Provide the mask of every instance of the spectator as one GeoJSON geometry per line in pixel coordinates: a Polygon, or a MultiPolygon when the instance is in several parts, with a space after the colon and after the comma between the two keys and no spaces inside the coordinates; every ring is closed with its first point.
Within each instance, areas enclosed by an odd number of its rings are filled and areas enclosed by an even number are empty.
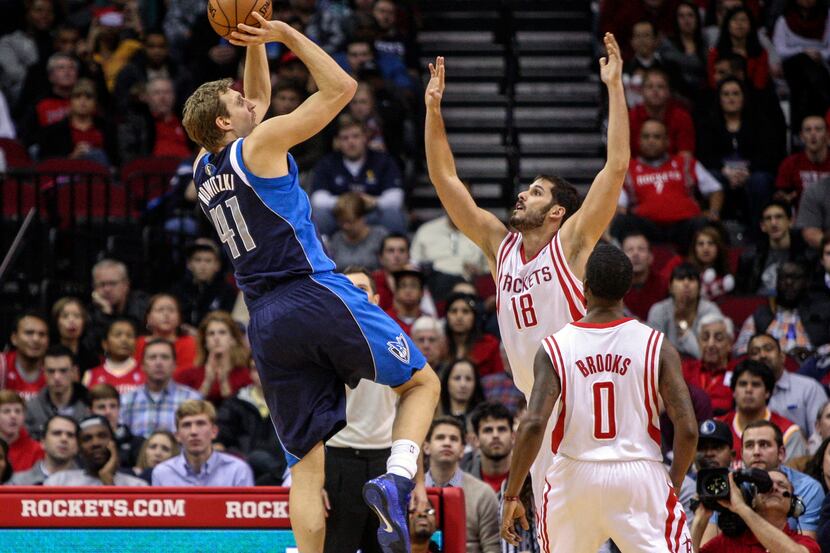
{"type": "Polygon", "coordinates": [[[776,195],[797,206],[804,190],[824,179],[830,177],[830,161],[827,123],[821,115],[806,115],[802,120],[801,125],[800,138],[804,145],[804,151],[793,154],[783,160],[779,168],[776,183],[777,191],[776,195]]]}
{"type": "Polygon", "coordinates": [[[682,365],[684,378],[687,383],[704,391],[711,401],[713,411],[717,415],[721,415],[732,409],[733,392],[730,388],[730,381],[735,364],[730,355],[735,335],[732,320],[719,313],[710,313],[700,318],[697,337],[699,349],[701,353],[700,359],[686,360],[682,365]]]}
{"type": "Polygon", "coordinates": [[[500,403],[491,401],[486,401],[479,404],[471,415],[472,430],[476,438],[477,450],[462,460],[462,469],[466,472],[488,484],[501,500],[502,484],[506,482],[510,467],[512,450],[515,440],[515,434],[513,430],[514,418],[508,409],[500,403]]]}
{"type": "Polygon", "coordinates": [[[35,439],[42,439],[46,422],[59,413],[78,421],[89,415],[88,396],[86,388],[78,382],[78,368],[74,363],[72,351],[61,345],[50,346],[44,357],[44,369],[46,385],[37,396],[30,400],[26,407],[26,417],[25,424],[31,436],[35,439]]]}
{"type": "Polygon", "coordinates": [[[825,439],[820,444],[816,452],[810,459],[804,472],[809,476],[819,482],[825,495],[828,493],[830,481],[830,458],[828,458],[828,445],[830,445],[830,439],[825,439]],[[829,469],[825,473],[825,465],[829,469]]]}
{"type": "Polygon", "coordinates": [[[185,61],[188,53],[188,44],[193,34],[196,23],[205,10],[202,0],[190,0],[172,3],[167,8],[163,22],[164,35],[169,41],[168,49],[171,56],[178,62],[185,61]]]}
{"type": "Polygon", "coordinates": [[[24,424],[26,413],[25,401],[15,391],[8,390],[0,390],[0,436],[8,445],[7,461],[17,472],[29,470],[44,454],[40,443],[30,437],[24,424]]]}
{"type": "Polygon", "coordinates": [[[784,12],[775,23],[773,34],[773,42],[775,49],[783,62],[783,69],[790,91],[791,122],[792,128],[798,128],[808,113],[824,113],[830,105],[830,76],[826,64],[830,59],[830,20],[826,1],[810,0],[787,0],[784,12]]]}
{"type": "Polygon", "coordinates": [[[374,47],[377,52],[391,55],[399,58],[412,73],[417,74],[420,70],[419,54],[416,43],[404,35],[397,26],[397,13],[398,9],[395,0],[376,0],[373,5],[372,12],[379,32],[374,42],[374,47]]]}
{"type": "Polygon", "coordinates": [[[306,0],[292,0],[290,3],[307,36],[313,40],[331,55],[342,49],[348,39],[350,27],[349,22],[352,12],[349,7],[350,3],[333,0],[306,0]]]}
{"type": "Polygon", "coordinates": [[[47,75],[49,86],[47,92],[40,91],[41,98],[27,99],[27,106],[24,110],[18,129],[20,138],[28,145],[35,143],[40,135],[40,130],[62,120],[69,114],[70,106],[70,95],[78,80],[79,64],[73,56],[59,52],[51,55],[47,63],[47,75]]]}
{"type": "Polygon", "coordinates": [[[78,443],[82,465],[86,468],[66,470],[51,475],[44,481],[43,486],[147,486],[146,482],[134,476],[118,471],[119,463],[118,453],[111,428],[108,421],[104,417],[93,415],[84,419],[80,422],[78,434],[78,443]]]}
{"type": "MultiPolygon", "coordinates": [[[[298,82],[289,78],[281,78],[273,88],[270,110],[274,116],[286,115],[294,111],[307,97],[307,90],[298,82]]],[[[302,175],[309,173],[314,166],[327,151],[326,139],[324,137],[326,130],[289,149],[301,174],[301,182],[305,180],[302,175]]],[[[298,65],[304,67],[300,61],[298,65]]]]}
{"type": "Polygon", "coordinates": [[[94,83],[88,79],[79,79],[70,92],[69,112],[65,118],[42,128],[38,140],[38,155],[40,159],[56,158],[85,159],[108,165],[109,157],[106,147],[111,143],[105,135],[105,124],[98,116],[98,103],[94,83]]]}
{"type": "Polygon", "coordinates": [[[195,365],[176,376],[176,381],[198,391],[201,396],[217,405],[221,404],[224,400],[233,396],[242,388],[251,384],[249,373],[249,361],[250,355],[239,327],[227,312],[217,311],[208,314],[201,322],[198,332],[198,354],[195,365]]]}
{"type": "Polygon", "coordinates": [[[15,349],[5,354],[5,376],[2,388],[18,392],[27,401],[36,396],[46,383],[43,371],[43,360],[45,353],[49,346],[48,324],[46,318],[38,312],[32,311],[26,311],[17,316],[13,324],[13,330],[10,340],[11,344],[15,349]]]}
{"type": "Polygon", "coordinates": [[[808,441],[808,451],[811,455],[815,453],[820,445],[830,436],[830,401],[824,403],[818,412],[813,425],[814,430],[808,441]]]}
{"type": "Polygon", "coordinates": [[[177,438],[182,447],[182,451],[179,455],[161,463],[152,470],[152,486],[253,486],[253,475],[249,466],[243,461],[233,456],[214,450],[212,442],[217,436],[219,431],[216,425],[216,411],[212,404],[203,400],[190,400],[180,404],[175,413],[177,438]]]}
{"type": "Polygon", "coordinates": [[[174,435],[170,432],[166,430],[156,430],[141,445],[133,471],[138,476],[147,482],[151,483],[152,470],[159,464],[180,454],[180,447],[174,435]]]}
{"type": "Polygon", "coordinates": [[[176,428],[176,411],[181,404],[190,399],[201,399],[199,393],[187,386],[176,384],[172,379],[175,366],[175,349],[172,343],[163,339],[153,339],[146,344],[143,355],[142,364],[145,375],[145,383],[142,387],[129,392],[122,397],[122,406],[121,419],[130,429],[133,435],[145,437],[157,429],[164,429],[172,431],[176,428]]]}
{"type": "Polygon", "coordinates": [[[709,419],[700,424],[699,436],[697,449],[696,466],[697,470],[713,468],[731,468],[736,456],[731,429],[726,423],[713,419],[709,419]]]}
{"type": "Polygon", "coordinates": [[[0,72],[3,76],[3,93],[8,96],[13,105],[20,99],[25,77],[29,68],[35,65],[42,59],[49,55],[51,48],[51,42],[50,32],[55,20],[54,5],[51,0],[34,0],[26,3],[25,27],[0,37],[0,72]]]}
{"type": "Polygon", "coordinates": [[[446,339],[443,326],[434,318],[428,315],[422,315],[412,324],[411,331],[411,337],[421,352],[426,357],[427,361],[437,374],[440,374],[446,360],[446,339]]]}
{"type": "Polygon", "coordinates": [[[698,269],[701,276],[701,296],[711,301],[716,301],[735,289],[735,280],[730,271],[728,249],[720,229],[713,225],[708,225],[697,230],[693,237],[688,258],[689,262],[698,269]]]}
{"type": "Polygon", "coordinates": [[[807,188],[800,200],[796,223],[796,227],[801,230],[803,238],[811,248],[819,249],[824,236],[830,234],[830,176],[807,188]]]}
{"type": "Polygon", "coordinates": [[[27,471],[16,472],[8,484],[25,486],[40,485],[53,474],[63,471],[78,469],[74,459],[78,453],[78,432],[79,426],[77,420],[66,415],[56,414],[51,416],[43,426],[43,436],[41,442],[45,456],[27,471]]]}
{"type": "Polygon", "coordinates": [[[410,510],[409,515],[408,527],[410,533],[411,549],[411,553],[439,553],[441,551],[436,542],[430,540],[437,528],[435,510],[430,501],[428,509],[423,510],[418,506],[410,510]]]}
{"type": "Polygon", "coordinates": [[[69,348],[73,353],[74,361],[82,376],[89,370],[101,363],[97,354],[86,346],[84,339],[89,323],[89,316],[85,306],[78,298],[70,297],[62,297],[53,304],[51,312],[54,329],[55,342],[69,348]]]}
{"type": "Polygon", "coordinates": [[[756,245],[751,245],[742,252],[737,273],[737,290],[745,294],[752,294],[764,296],[774,296],[777,288],[777,276],[780,265],[785,261],[804,262],[807,246],[799,233],[793,230],[789,206],[777,200],[773,200],[763,207],[760,228],[763,235],[756,245]]]}
{"type": "Polygon", "coordinates": [[[653,268],[654,259],[648,238],[640,232],[633,232],[624,236],[621,243],[623,252],[628,256],[632,264],[633,270],[632,285],[624,298],[624,303],[628,310],[640,320],[645,320],[651,306],[666,297],[667,285],[653,268]]]}
{"type": "MultiPolygon", "coordinates": [[[[146,91],[147,105],[152,118],[150,130],[154,139],[148,143],[149,148],[141,152],[145,155],[174,157],[182,159],[191,157],[192,153],[185,131],[179,118],[174,111],[177,99],[173,81],[167,77],[153,77],[146,83],[146,91]]],[[[121,161],[127,161],[123,157],[121,161]]]]}
{"type": "Polygon", "coordinates": [[[702,22],[699,9],[694,2],[685,0],[677,3],[674,21],[674,31],[668,38],[663,40],[658,50],[659,56],[669,64],[678,68],[680,76],[678,87],[679,92],[691,100],[696,100],[700,91],[706,84],[706,46],[703,39],[702,30],[702,22]]]}
{"type": "Polygon", "coordinates": [[[714,89],[718,83],[714,79],[714,63],[719,59],[730,54],[735,53],[742,55],[747,61],[747,75],[749,83],[756,89],[765,89],[769,83],[769,56],[767,52],[758,40],[758,33],[752,13],[745,7],[739,6],[728,11],[724,16],[720,29],[720,33],[717,43],[710,51],[708,57],[709,85],[714,89]]]}
{"type": "Polygon", "coordinates": [[[4,439],[0,438],[0,485],[6,484],[12,477],[14,471],[12,466],[8,459],[9,447],[4,439]]]}
{"type": "Polygon", "coordinates": [[[466,427],[467,418],[480,403],[484,401],[483,390],[479,378],[471,361],[463,358],[452,361],[441,376],[441,389],[438,413],[444,416],[451,416],[457,419],[466,427]]]}
{"type": "Polygon", "coordinates": [[[117,75],[113,97],[116,102],[116,108],[120,110],[125,108],[123,101],[138,90],[142,89],[154,79],[163,79],[168,81],[171,86],[172,97],[183,97],[190,88],[187,72],[171,60],[167,37],[161,30],[151,30],[145,33],[143,40],[143,48],[135,53],[117,75]]]}
{"type": "Polygon", "coordinates": [[[721,314],[717,305],[701,297],[701,290],[700,276],[695,267],[688,263],[682,263],[672,270],[669,286],[669,297],[653,305],[649,311],[647,319],[648,325],[664,333],[669,340],[678,350],[681,355],[698,359],[702,356],[697,339],[700,332],[700,322],[703,317],[711,313],[721,314]]]}
{"type": "Polygon", "coordinates": [[[120,394],[125,394],[144,385],[145,376],[136,359],[136,336],[135,327],[132,319],[124,318],[116,318],[110,324],[102,344],[105,356],[104,362],[86,373],[83,379],[84,385],[89,388],[99,384],[108,384],[114,386],[120,394]]]}
{"type": "Polygon", "coordinates": [[[461,487],[464,491],[467,533],[467,553],[496,553],[500,551],[499,539],[498,502],[496,495],[489,486],[461,470],[459,464],[465,447],[464,426],[454,417],[437,417],[432,422],[424,444],[424,454],[429,456],[429,469],[425,476],[427,487],[461,487]]]}
{"type": "Polygon", "coordinates": [[[674,7],[674,2],[667,0],[640,0],[624,1],[604,0],[602,3],[600,28],[602,33],[611,32],[615,35],[623,51],[623,59],[628,59],[632,53],[630,45],[634,25],[640,21],[651,21],[655,27],[655,35],[660,33],[667,34],[671,33],[673,25],[674,7]]]}
{"type": "Polygon", "coordinates": [[[128,426],[120,422],[120,410],[121,406],[119,393],[115,387],[109,384],[97,384],[89,390],[90,410],[93,414],[106,418],[114,432],[114,437],[122,469],[130,469],[135,465],[139,451],[144,441],[142,437],[134,436],[128,426]]]}
{"type": "Polygon", "coordinates": [[[406,226],[403,208],[403,192],[400,170],[392,157],[387,154],[372,151],[367,148],[367,136],[364,126],[349,116],[339,117],[336,139],[337,151],[324,156],[315,168],[311,200],[317,226],[322,234],[331,235],[337,227],[332,213],[337,197],[349,191],[360,193],[364,199],[368,213],[367,222],[371,224],[381,224],[392,232],[403,232],[406,226]]]}
{"type": "Polygon", "coordinates": [[[92,271],[93,285],[89,339],[94,345],[96,352],[101,346],[101,342],[112,320],[120,316],[131,318],[137,327],[143,322],[147,309],[149,297],[144,292],[137,290],[132,290],[129,275],[125,264],[113,259],[105,258],[94,265],[92,271]]]}
{"type": "Polygon", "coordinates": [[[456,293],[449,296],[446,303],[446,329],[448,345],[448,355],[450,359],[456,359],[469,358],[475,365],[476,374],[480,377],[504,372],[499,340],[495,336],[482,332],[482,322],[476,307],[476,297],[468,294],[456,293]]]}
{"type": "Polygon", "coordinates": [[[394,273],[402,269],[409,264],[410,256],[410,241],[404,234],[396,233],[391,233],[382,240],[378,256],[380,268],[372,273],[380,299],[379,307],[384,310],[392,309],[394,290],[394,273]]]}
{"type": "Polygon", "coordinates": [[[744,85],[735,78],[726,78],[718,84],[719,107],[702,123],[698,133],[698,158],[722,183],[725,189],[727,217],[740,220],[744,225],[749,225],[750,235],[755,234],[763,206],[771,199],[774,179],[773,174],[782,156],[775,139],[771,134],[768,126],[750,110],[744,85]]]}
{"type": "Polygon", "coordinates": [[[808,296],[808,278],[806,270],[801,264],[787,260],[779,266],[776,285],[777,289],[775,298],[771,298],[770,303],[759,306],[756,310],[743,324],[734,348],[736,354],[741,355],[745,353],[750,339],[755,333],[768,333],[777,339],[784,353],[797,357],[803,357],[823,344],[830,343],[830,300],[819,301],[808,296]]]}
{"type": "Polygon", "coordinates": [[[167,340],[174,344],[176,352],[176,369],[174,373],[175,378],[193,366],[196,355],[197,344],[193,336],[181,328],[182,322],[181,309],[176,297],[171,294],[161,293],[155,295],[150,298],[144,320],[144,327],[150,333],[146,336],[140,336],[136,341],[135,355],[138,360],[142,358],[145,345],[148,341],[159,338],[167,340]]]}
{"type": "Polygon", "coordinates": [[[338,229],[331,237],[327,244],[327,249],[329,253],[339,270],[351,265],[360,265],[373,269],[377,268],[377,260],[376,253],[388,231],[382,226],[366,224],[367,202],[359,192],[346,192],[338,197],[333,210],[333,215],[336,221],[338,229]]]}
{"type": "Polygon", "coordinates": [[[333,57],[346,72],[357,77],[359,72],[367,66],[375,66],[383,78],[400,93],[413,93],[415,84],[408,72],[406,67],[401,59],[395,55],[380,51],[376,51],[372,39],[364,36],[354,36],[346,45],[345,52],[336,53],[333,57]]]}
{"type": "MultiPolygon", "coordinates": [[[[388,152],[385,139],[383,124],[376,111],[374,93],[371,86],[366,81],[359,83],[354,96],[350,102],[348,108],[348,113],[355,119],[363,124],[368,136],[367,145],[369,150],[381,152],[388,152]]],[[[388,0],[383,0],[383,2],[388,2],[388,0]]]]}
{"type": "MultiPolygon", "coordinates": [[[[721,534],[702,544],[703,534],[706,528],[706,522],[713,512],[701,504],[697,512],[692,530],[692,539],[693,547],[703,553],[726,553],[754,548],[779,551],[797,551],[809,553],[820,553],[820,548],[813,537],[796,533],[787,524],[787,517],[792,511],[794,487],[783,472],[775,470],[768,473],[773,482],[773,489],[767,493],[757,493],[751,505],[747,503],[739,485],[735,483],[733,475],[729,475],[730,496],[727,509],[739,516],[748,529],[738,537],[721,534]]],[[[723,505],[727,501],[721,500],[723,505]]]]}
{"type": "Polygon", "coordinates": [[[225,279],[222,269],[222,262],[219,247],[209,238],[197,238],[187,249],[187,273],[179,282],[175,284],[172,290],[179,302],[181,309],[182,323],[193,326],[198,325],[209,312],[218,310],[229,311],[233,308],[236,296],[236,290],[225,279]]]}
{"type": "Polygon", "coordinates": [[[736,408],[718,419],[729,424],[732,430],[736,451],[741,452],[741,441],[744,430],[751,423],[758,421],[769,421],[780,429],[783,436],[782,442],[786,449],[785,461],[799,457],[807,454],[806,441],[800,428],[790,420],[770,410],[768,406],[772,394],[775,388],[775,378],[771,370],[764,363],[751,360],[745,360],[738,364],[733,373],[730,383],[736,408]]]}
{"type": "Polygon", "coordinates": [[[812,287],[813,293],[820,298],[826,298],[830,297],[830,234],[822,239],[819,251],[820,252],[819,265],[812,287]]]}
{"type": "Polygon", "coordinates": [[[425,290],[425,280],[422,272],[412,267],[405,267],[393,274],[395,284],[393,300],[393,306],[385,312],[398,323],[407,335],[411,335],[411,327],[414,321],[425,314],[420,310],[425,290]]]}
{"type": "Polygon", "coordinates": [[[641,130],[646,121],[654,119],[663,123],[667,134],[663,139],[668,142],[662,150],[661,155],[667,151],[672,155],[679,154],[689,157],[695,154],[695,129],[694,124],[688,111],[672,98],[669,77],[665,71],[656,68],[647,70],[643,78],[643,102],[631,108],[629,115],[631,131],[631,147],[632,159],[641,154],[640,150],[642,138],[641,130]]]}
{"type": "Polygon", "coordinates": [[[807,434],[813,425],[815,414],[820,412],[821,408],[827,401],[828,397],[822,386],[814,379],[790,372],[785,370],[785,355],[781,350],[779,342],[768,334],[763,333],[753,336],[748,345],[747,355],[752,360],[762,362],[770,368],[775,378],[775,385],[769,401],[769,408],[773,411],[795,423],[807,434]]]}
{"type": "Polygon", "coordinates": [[[613,222],[612,231],[616,236],[622,236],[629,232],[641,231],[654,241],[667,239],[683,248],[687,246],[693,230],[704,224],[701,208],[695,198],[692,184],[708,201],[707,218],[718,220],[723,203],[723,193],[721,185],[704,167],[701,163],[687,155],[670,155],[667,150],[668,142],[665,125],[657,120],[647,120],[641,125],[639,137],[640,152],[638,157],[631,159],[623,190],[618,201],[620,213],[613,222]]]}

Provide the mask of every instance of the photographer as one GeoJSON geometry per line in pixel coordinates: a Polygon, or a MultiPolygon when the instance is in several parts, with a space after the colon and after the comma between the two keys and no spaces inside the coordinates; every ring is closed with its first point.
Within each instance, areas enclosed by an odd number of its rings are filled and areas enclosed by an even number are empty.
{"type": "Polygon", "coordinates": [[[734,513],[746,524],[747,530],[734,538],[721,534],[701,545],[703,535],[712,512],[702,504],[698,508],[691,530],[693,551],[703,553],[739,553],[745,551],[756,551],[758,547],[778,553],[820,553],[820,548],[813,538],[796,533],[788,527],[788,517],[793,506],[793,488],[786,475],[778,470],[768,472],[774,487],[767,493],[757,493],[749,506],[740,488],[735,484],[733,475],[729,473],[730,501],[720,500],[720,505],[734,513]]]}

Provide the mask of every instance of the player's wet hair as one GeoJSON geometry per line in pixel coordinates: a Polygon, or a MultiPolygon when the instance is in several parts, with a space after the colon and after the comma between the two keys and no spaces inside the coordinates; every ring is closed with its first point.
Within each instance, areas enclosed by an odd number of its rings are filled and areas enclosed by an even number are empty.
{"type": "Polygon", "coordinates": [[[559,205],[565,208],[565,214],[560,224],[565,222],[568,218],[580,208],[582,200],[578,191],[572,184],[562,177],[544,174],[536,175],[534,181],[541,180],[545,181],[551,184],[551,188],[552,200],[547,209],[551,208],[555,205],[559,205]]]}
{"type": "Polygon", "coordinates": [[[215,121],[217,117],[228,117],[229,113],[225,104],[219,97],[230,89],[233,83],[232,79],[228,78],[204,83],[186,100],[183,111],[182,123],[189,137],[195,142],[209,151],[218,150],[221,146],[224,132],[216,126],[215,121]]]}
{"type": "Polygon", "coordinates": [[[633,269],[630,259],[618,248],[608,244],[600,244],[595,247],[586,264],[585,285],[595,297],[607,300],[616,301],[622,299],[631,286],[633,269]]]}

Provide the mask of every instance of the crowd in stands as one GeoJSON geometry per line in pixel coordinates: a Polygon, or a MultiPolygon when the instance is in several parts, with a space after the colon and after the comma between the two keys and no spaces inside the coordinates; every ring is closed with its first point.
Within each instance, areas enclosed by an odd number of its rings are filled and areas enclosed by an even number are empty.
{"type": "MultiPolygon", "coordinates": [[[[664,333],[683,356],[683,371],[701,427],[698,466],[735,466],[741,461],[770,470],[782,468],[807,507],[799,528],[817,536],[830,552],[830,499],[821,506],[830,481],[823,468],[830,462],[830,147],[830,20],[827,0],[603,0],[597,25],[616,34],[625,54],[624,80],[630,109],[632,160],[616,215],[606,238],[618,244],[633,262],[634,285],[624,300],[629,313],[664,333]]],[[[182,249],[183,275],[151,290],[140,290],[118,251],[102,252],[83,297],[67,297],[17,315],[0,366],[0,483],[57,485],[290,485],[290,472],[273,431],[261,383],[245,335],[248,314],[210,227],[202,224],[182,249]]],[[[353,101],[328,129],[292,150],[329,252],[340,272],[359,265],[369,271],[378,304],[410,334],[442,379],[441,400],[425,446],[429,484],[465,488],[469,551],[499,552],[498,505],[524,400],[513,384],[495,320],[495,291],[484,254],[443,215],[413,230],[404,191],[420,161],[420,65],[415,37],[417,9],[396,0],[292,0],[274,3],[274,14],[312,37],[360,82],[353,101]]],[[[212,32],[200,1],[77,3],[29,0],[0,24],[0,136],[19,140],[32,160],[86,159],[113,170],[138,158],[168,156],[190,165],[195,151],[180,125],[180,107],[197,83],[231,77],[239,88],[243,53],[212,32]]],[[[270,116],[292,112],[316,87],[297,56],[275,43],[267,49],[274,87],[270,116]]],[[[412,513],[413,550],[427,550],[435,511],[412,513]]],[[[532,527],[519,550],[539,550],[532,527]]],[[[664,415],[662,429],[667,457],[673,431],[664,415]]],[[[692,521],[690,493],[680,496],[692,521]]],[[[351,447],[347,439],[331,448],[351,447]]]]}

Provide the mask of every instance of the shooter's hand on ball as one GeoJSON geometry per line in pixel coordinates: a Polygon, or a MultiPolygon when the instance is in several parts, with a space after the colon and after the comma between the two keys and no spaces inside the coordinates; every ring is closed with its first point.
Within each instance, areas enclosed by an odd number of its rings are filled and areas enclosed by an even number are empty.
{"type": "Polygon", "coordinates": [[[232,32],[229,37],[229,41],[236,46],[250,46],[274,42],[284,42],[296,30],[283,21],[267,20],[261,16],[257,11],[250,14],[259,22],[260,27],[254,27],[241,23],[237,25],[237,30],[232,32]]]}

